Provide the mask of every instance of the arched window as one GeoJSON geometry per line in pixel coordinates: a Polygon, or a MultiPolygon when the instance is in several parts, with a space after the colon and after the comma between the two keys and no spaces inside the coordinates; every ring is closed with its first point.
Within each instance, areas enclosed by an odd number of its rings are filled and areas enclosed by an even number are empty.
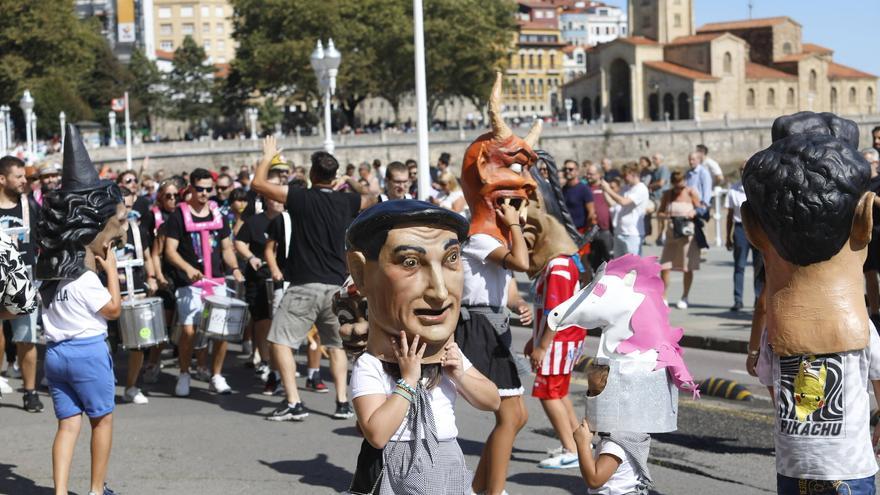
{"type": "Polygon", "coordinates": [[[534,54],[529,54],[529,68],[534,68],[534,54]]]}
{"type": "Polygon", "coordinates": [[[776,89],[770,88],[767,93],[767,104],[769,107],[773,107],[776,105],[775,96],[775,90],[776,89]]]}
{"type": "Polygon", "coordinates": [[[543,58],[541,53],[538,53],[537,58],[537,64],[538,68],[542,68],[542,58],[543,58]]]}
{"type": "Polygon", "coordinates": [[[836,109],[838,102],[838,93],[837,88],[832,88],[830,94],[830,102],[832,110],[832,111],[836,109]]]}
{"type": "Polygon", "coordinates": [[[687,120],[691,118],[690,111],[691,103],[689,95],[683,92],[678,95],[678,120],[687,120]]]}
{"type": "Polygon", "coordinates": [[[875,103],[874,98],[874,91],[872,87],[868,87],[866,91],[866,101],[869,105],[873,105],[875,103]]]}
{"type": "Polygon", "coordinates": [[[539,95],[543,95],[544,91],[544,83],[543,79],[539,79],[538,82],[538,93],[539,95]]]}
{"type": "Polygon", "coordinates": [[[525,56],[524,54],[520,54],[519,59],[519,68],[525,68],[525,56]]]}
{"type": "Polygon", "coordinates": [[[662,114],[661,114],[664,119],[675,120],[675,104],[674,97],[671,93],[666,93],[663,98],[663,105],[662,114]]]}
{"type": "Polygon", "coordinates": [[[518,90],[518,86],[516,82],[516,80],[511,80],[509,85],[510,89],[512,95],[517,95],[518,90]]]}
{"type": "Polygon", "coordinates": [[[555,54],[551,53],[549,56],[549,68],[555,68],[555,54]]]}
{"type": "Polygon", "coordinates": [[[849,104],[856,104],[857,102],[857,91],[855,87],[851,87],[849,91],[849,104]]]}
{"type": "Polygon", "coordinates": [[[711,93],[707,91],[707,92],[704,93],[703,102],[703,112],[707,113],[711,112],[711,93]]]}
{"type": "Polygon", "coordinates": [[[783,45],[782,50],[784,55],[788,55],[792,54],[792,46],[790,42],[785,42],[783,45]]]}
{"type": "Polygon", "coordinates": [[[526,95],[526,82],[524,79],[520,81],[520,94],[524,96],[526,95]]]}
{"type": "Polygon", "coordinates": [[[794,88],[790,87],[787,89],[786,104],[788,106],[794,106],[795,104],[795,92],[794,88]]]}
{"type": "Polygon", "coordinates": [[[817,89],[817,73],[815,70],[811,70],[809,74],[809,90],[812,91],[816,91],[817,89]]]}
{"type": "Polygon", "coordinates": [[[726,76],[732,74],[732,56],[730,52],[725,52],[723,59],[723,71],[726,76]]]}
{"type": "Polygon", "coordinates": [[[755,90],[751,88],[750,87],[747,91],[746,100],[746,105],[749,107],[753,107],[755,106],[756,94],[755,90]]]}
{"type": "Polygon", "coordinates": [[[530,95],[534,95],[535,93],[535,84],[534,79],[530,79],[529,82],[529,93],[530,95]]]}

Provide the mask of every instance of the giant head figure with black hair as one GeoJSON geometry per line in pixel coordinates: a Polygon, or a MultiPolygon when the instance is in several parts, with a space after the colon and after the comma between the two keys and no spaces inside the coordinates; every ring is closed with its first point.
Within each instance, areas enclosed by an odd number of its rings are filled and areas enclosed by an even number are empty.
{"type": "Polygon", "coordinates": [[[58,281],[76,279],[87,270],[96,270],[95,256],[104,257],[112,246],[124,241],[128,225],[126,211],[120,189],[114,182],[100,179],[77,130],[73,125],[68,125],[65,139],[61,183],[61,187],[46,194],[42,207],[42,215],[37,227],[41,252],[35,271],[36,278],[57,283],[44,283],[41,289],[47,304],[58,281]]]}
{"type": "Polygon", "coordinates": [[[430,203],[413,200],[393,200],[380,203],[364,211],[353,221],[347,232],[347,262],[354,283],[366,298],[369,310],[368,352],[386,362],[396,362],[391,342],[403,329],[409,342],[416,336],[427,345],[422,362],[426,364],[439,363],[443,355],[444,346],[452,339],[458,320],[464,277],[461,255],[461,244],[466,240],[469,224],[461,215],[430,203]]]}
{"type": "Polygon", "coordinates": [[[776,119],[772,128],[772,145],[750,158],[742,174],[747,200],[742,207],[743,223],[749,239],[764,255],[766,270],[765,298],[769,342],[777,355],[843,352],[865,348],[868,342],[868,324],[863,295],[864,283],[862,269],[871,235],[874,193],[867,191],[871,167],[858,150],[859,131],[855,123],[828,113],[802,112],[776,119]]]}

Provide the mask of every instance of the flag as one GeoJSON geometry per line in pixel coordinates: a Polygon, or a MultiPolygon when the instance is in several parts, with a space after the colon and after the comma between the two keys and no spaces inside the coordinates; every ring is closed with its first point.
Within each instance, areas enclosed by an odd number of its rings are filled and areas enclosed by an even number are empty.
{"type": "Polygon", "coordinates": [[[111,110],[116,112],[120,112],[125,110],[125,99],[124,97],[122,98],[111,99],[111,110]]]}

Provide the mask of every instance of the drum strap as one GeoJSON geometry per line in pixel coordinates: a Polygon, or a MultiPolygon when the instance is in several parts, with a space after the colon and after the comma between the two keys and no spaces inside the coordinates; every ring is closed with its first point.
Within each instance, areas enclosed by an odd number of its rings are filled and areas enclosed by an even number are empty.
{"type": "Polygon", "coordinates": [[[138,224],[130,219],[129,221],[129,227],[131,230],[134,243],[136,258],[143,261],[145,260],[143,246],[138,224]]]}
{"type": "Polygon", "coordinates": [[[283,219],[285,236],[285,259],[290,256],[290,245],[292,233],[291,230],[291,221],[290,216],[288,212],[285,211],[281,213],[283,219]]]}
{"type": "Polygon", "coordinates": [[[30,235],[30,207],[28,199],[26,194],[21,194],[20,198],[22,213],[22,219],[23,227],[27,229],[27,234],[30,235]]]}

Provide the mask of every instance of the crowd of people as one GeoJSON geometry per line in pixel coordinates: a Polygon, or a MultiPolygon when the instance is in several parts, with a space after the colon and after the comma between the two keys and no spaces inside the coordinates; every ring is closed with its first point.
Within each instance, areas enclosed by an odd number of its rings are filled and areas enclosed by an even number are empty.
{"type": "MultiPolygon", "coordinates": [[[[328,394],[320,363],[326,355],[335,395],[335,419],[357,418],[364,440],[355,481],[389,442],[412,441],[423,422],[430,425],[439,445],[428,448],[456,467],[463,462],[460,450],[443,443],[457,436],[451,407],[458,393],[478,409],[494,412],[496,419],[471,482],[454,467],[444,477],[478,493],[503,493],[514,438],[528,420],[519,374],[528,366],[538,374],[532,394],[540,401],[562,444],[540,463],[540,468],[580,468],[592,490],[600,488],[619,474],[623,462],[636,483],[615,494],[647,490],[646,446],[640,443],[646,466],[614,442],[593,464],[582,445],[591,439],[588,425],[579,421],[568,398],[569,377],[586,337],[584,328],[548,329],[547,311],[575,294],[586,276],[610,260],[639,255],[652,236],[662,248],[660,279],[667,290],[671,271],[683,272],[683,294],[673,306],[685,310],[707,241],[703,230],[713,208],[714,188],[727,180],[703,144],[687,156],[687,167],[672,168],[660,153],[615,167],[608,157],[596,163],[565,160],[559,169],[545,154],[534,156],[535,173],[559,189],[571,225],[589,242],[580,247],[568,242],[536,265],[539,247],[566,235],[533,226],[533,213],[525,220],[522,198],[501,194],[489,206],[473,199],[464,178],[453,173],[447,152],[430,169],[431,190],[427,203],[408,201],[416,197],[417,162],[348,164],[344,173],[333,154],[314,152],[308,169],[286,162],[271,136],[264,140],[261,160],[257,167],[197,169],[169,177],[145,164],[140,171],[96,169],[80,144],[69,153],[90,169],[81,176],[69,171],[67,144],[64,167],[50,159],[33,168],[13,156],[0,158],[0,222],[5,236],[0,256],[10,247],[21,254],[21,267],[6,261],[28,279],[42,279],[40,311],[20,300],[17,313],[3,307],[4,329],[0,342],[6,377],[0,377],[0,394],[13,392],[7,378],[21,378],[24,410],[37,413],[45,409],[39,394],[38,344],[47,343],[43,384],[49,386],[59,427],[53,452],[56,486],[66,486],[81,413],[89,416],[103,466],[93,471],[92,493],[113,493],[102,485],[110,446],[114,392],[71,378],[70,360],[104,348],[106,327],[111,348],[125,347],[128,361],[122,400],[139,406],[150,403],[140,384],[156,385],[162,373],[162,352],[174,352],[177,362],[173,395],[189,397],[192,379],[206,381],[214,394],[234,393],[224,377],[229,339],[210,337],[205,321],[220,297],[231,294],[247,303],[240,358],[253,366],[266,394],[283,397],[267,421],[303,421],[310,415],[298,391],[296,352],[307,353],[305,389],[328,394]],[[402,330],[383,346],[398,364],[390,368],[367,342],[381,327],[388,333],[446,320],[445,311],[419,307],[414,321],[386,322],[380,309],[368,314],[358,290],[385,283],[396,289],[383,301],[376,290],[366,291],[371,306],[402,304],[408,288],[385,272],[440,263],[431,274],[461,264],[465,282],[456,296],[467,332],[430,351],[402,330]],[[78,225],[65,225],[57,211],[75,211],[78,203],[58,204],[59,196],[97,190],[107,197],[85,196],[85,204],[106,217],[91,225],[87,208],[74,215],[89,246],[83,259],[89,275],[70,280],[45,274],[66,269],[72,258],[61,255],[66,237],[46,238],[78,225]],[[167,327],[156,345],[130,346],[116,321],[127,303],[157,297],[167,327]],[[524,351],[528,364],[522,365],[511,350],[508,310],[536,332],[524,351]],[[423,241],[401,244],[386,255],[394,222],[414,228],[423,241]],[[513,272],[523,272],[538,280],[534,309],[517,290],[513,272]],[[444,371],[423,383],[428,356],[434,356],[444,371]],[[349,370],[352,341],[362,341],[353,363],[349,400],[349,370]],[[456,235],[431,237],[438,224],[456,235]],[[553,350],[564,342],[568,353],[553,350]],[[84,315],[72,325],[70,314],[84,315]],[[364,322],[374,331],[365,337],[364,322]]],[[[743,308],[744,273],[750,251],[755,265],[755,295],[763,291],[761,256],[745,235],[741,207],[746,199],[743,183],[736,179],[727,190],[726,244],[734,259],[733,312],[743,308]]],[[[870,318],[880,321],[879,245],[875,234],[864,269],[870,318]]],[[[871,190],[879,192],[880,130],[874,129],[874,147],[860,153],[871,166],[871,190]]],[[[442,303],[455,283],[435,277],[425,281],[424,292],[442,303]]],[[[411,480],[365,478],[366,488],[395,491],[411,480]]],[[[600,394],[609,373],[600,369],[590,374],[591,393],[600,394]]],[[[517,188],[535,191],[527,174],[515,173],[517,188]]],[[[495,136],[513,134],[502,123],[493,123],[495,136]]],[[[516,144],[530,157],[531,136],[516,144]]],[[[408,462],[405,457],[385,459],[385,463],[408,462]]],[[[26,289],[13,291],[19,299],[27,299],[26,289]]],[[[553,203],[552,194],[537,201],[553,203]]],[[[464,169],[474,156],[467,151],[464,169]]]]}

